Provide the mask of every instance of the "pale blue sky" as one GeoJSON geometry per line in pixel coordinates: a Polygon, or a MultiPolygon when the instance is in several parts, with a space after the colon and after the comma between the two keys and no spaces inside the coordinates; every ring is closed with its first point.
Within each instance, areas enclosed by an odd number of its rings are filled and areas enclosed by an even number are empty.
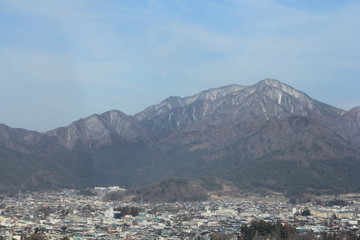
{"type": "Polygon", "coordinates": [[[267,77],[275,78],[296,88],[321,101],[346,110],[360,104],[360,1],[354,0],[151,0],[29,0],[0,0],[0,122],[10,126],[45,131],[61,126],[65,126],[74,121],[92,114],[117,109],[131,115],[141,111],[148,106],[156,104],[169,96],[188,96],[207,89],[232,84],[251,85],[267,77]]]}

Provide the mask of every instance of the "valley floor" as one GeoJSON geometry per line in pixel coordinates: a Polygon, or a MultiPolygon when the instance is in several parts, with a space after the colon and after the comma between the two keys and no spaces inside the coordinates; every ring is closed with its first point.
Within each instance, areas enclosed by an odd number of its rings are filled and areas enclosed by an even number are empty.
{"type": "Polygon", "coordinates": [[[309,234],[313,237],[318,237],[325,233],[351,232],[354,236],[358,236],[360,217],[360,195],[352,194],[337,196],[323,196],[318,198],[316,203],[311,201],[304,204],[291,204],[284,196],[276,195],[263,197],[255,196],[233,199],[214,199],[204,202],[151,203],[109,202],[104,200],[104,194],[112,189],[102,189],[94,196],[87,196],[79,195],[77,190],[65,190],[60,192],[44,193],[29,193],[17,196],[3,198],[0,205],[0,235],[2,239],[142,239],[236,239],[242,238],[242,227],[249,226],[252,222],[263,220],[267,222],[280,223],[284,226],[291,226],[299,234],[309,234]],[[119,206],[132,208],[140,210],[132,215],[123,215],[115,210],[119,206]],[[347,206],[327,206],[319,205],[320,202],[325,203],[340,203],[347,206]]]}

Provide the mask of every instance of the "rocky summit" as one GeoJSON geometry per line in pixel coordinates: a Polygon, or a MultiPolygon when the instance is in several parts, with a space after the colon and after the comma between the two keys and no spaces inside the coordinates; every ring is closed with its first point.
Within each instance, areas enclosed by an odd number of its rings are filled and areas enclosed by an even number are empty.
{"type": "Polygon", "coordinates": [[[0,125],[0,151],[1,177],[0,190],[5,191],[52,189],[67,187],[82,187],[116,185],[127,187],[141,187],[174,178],[189,179],[213,178],[229,181],[241,189],[268,189],[292,195],[306,192],[311,193],[339,193],[360,191],[360,107],[345,111],[313,99],[304,93],[274,79],[265,79],[252,86],[231,85],[204,91],[189,97],[169,97],[158,105],[150,106],[143,111],[132,116],[116,110],[90,116],[76,121],[66,127],[62,127],[43,133],[0,125]]]}

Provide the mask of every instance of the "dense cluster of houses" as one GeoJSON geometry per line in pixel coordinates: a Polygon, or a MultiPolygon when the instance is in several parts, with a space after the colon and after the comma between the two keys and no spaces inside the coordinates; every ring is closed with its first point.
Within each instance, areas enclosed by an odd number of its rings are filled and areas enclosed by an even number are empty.
{"type": "MultiPolygon", "coordinates": [[[[300,234],[310,232],[316,235],[322,232],[334,232],[342,230],[358,233],[360,218],[360,195],[345,195],[340,197],[351,204],[344,206],[336,206],[326,207],[310,202],[306,204],[290,204],[287,199],[280,195],[274,195],[270,197],[250,196],[242,198],[232,199],[215,198],[206,202],[160,203],[127,203],[115,201],[109,202],[104,200],[104,192],[109,191],[118,191],[118,188],[97,188],[97,196],[88,196],[78,195],[76,190],[65,190],[60,192],[44,193],[31,193],[10,197],[4,197],[0,204],[0,238],[5,239],[21,239],[34,233],[42,235],[47,239],[200,239],[207,239],[212,234],[232,234],[239,237],[241,233],[241,226],[257,220],[280,222],[294,226],[300,234]],[[136,215],[125,215],[118,211],[119,206],[125,206],[139,209],[136,215]]],[[[324,201],[335,196],[324,196],[324,201]]]]}

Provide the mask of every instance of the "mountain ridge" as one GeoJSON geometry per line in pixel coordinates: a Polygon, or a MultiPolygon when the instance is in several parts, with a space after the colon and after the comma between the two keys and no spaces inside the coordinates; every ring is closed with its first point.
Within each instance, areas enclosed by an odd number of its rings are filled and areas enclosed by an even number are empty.
{"type": "Polygon", "coordinates": [[[176,177],[203,177],[212,176],[231,181],[244,188],[259,186],[286,192],[312,191],[335,192],[357,191],[360,187],[350,182],[358,177],[349,177],[346,169],[341,169],[341,165],[360,170],[360,107],[345,111],[313,99],[309,96],[275,79],[268,78],[250,86],[232,85],[209,89],[187,97],[170,97],[158,104],[149,107],[134,115],[128,115],[118,110],[112,110],[80,119],[64,127],[59,127],[44,133],[22,129],[16,129],[0,124],[0,160],[10,173],[19,167],[10,165],[15,155],[30,159],[27,164],[37,166],[35,171],[32,167],[22,180],[9,182],[10,188],[15,189],[16,185],[25,186],[23,182],[28,181],[27,188],[36,189],[63,187],[80,187],[102,185],[140,186],[176,177]],[[305,182],[297,185],[288,173],[284,174],[284,179],[274,176],[288,168],[300,168],[297,177],[305,182]],[[333,186],[329,183],[328,174],[333,174],[339,182],[333,186]],[[264,172],[263,165],[267,167],[275,175],[271,176],[264,172]],[[313,179],[318,185],[306,180],[306,178],[313,179]],[[286,186],[284,180],[291,182],[286,186]],[[271,167],[271,163],[279,169],[271,167]]]}

